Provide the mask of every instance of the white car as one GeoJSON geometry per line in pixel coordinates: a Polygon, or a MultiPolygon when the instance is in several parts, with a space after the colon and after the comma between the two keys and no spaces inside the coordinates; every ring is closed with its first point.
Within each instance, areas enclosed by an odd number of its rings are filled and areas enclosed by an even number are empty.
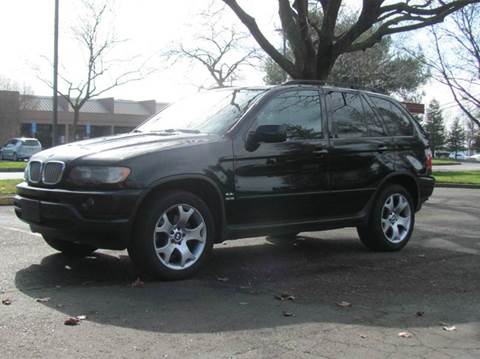
{"type": "Polygon", "coordinates": [[[35,138],[23,138],[14,138],[9,140],[0,150],[0,159],[7,159],[15,161],[20,160],[28,159],[36,153],[41,151],[42,149],[41,143],[35,138]]]}
{"type": "Polygon", "coordinates": [[[480,154],[476,154],[474,155],[473,155],[469,157],[468,158],[472,160],[480,161],[480,154]]]}
{"type": "Polygon", "coordinates": [[[463,160],[467,159],[469,157],[463,152],[456,152],[458,153],[452,152],[449,156],[450,159],[463,160]]]}

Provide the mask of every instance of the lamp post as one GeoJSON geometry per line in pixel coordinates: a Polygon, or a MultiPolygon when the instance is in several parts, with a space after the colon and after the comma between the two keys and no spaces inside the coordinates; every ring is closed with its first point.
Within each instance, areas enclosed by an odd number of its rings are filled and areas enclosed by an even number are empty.
{"type": "Polygon", "coordinates": [[[52,137],[52,146],[57,146],[58,130],[58,96],[57,92],[58,80],[58,38],[59,16],[59,0],[55,0],[55,5],[54,28],[54,54],[53,59],[54,65],[53,74],[53,114],[52,137]]]}

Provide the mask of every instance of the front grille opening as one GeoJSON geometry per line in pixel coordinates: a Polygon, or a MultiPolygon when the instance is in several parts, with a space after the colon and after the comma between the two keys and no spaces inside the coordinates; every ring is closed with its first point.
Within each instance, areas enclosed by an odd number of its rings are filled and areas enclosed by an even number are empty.
{"type": "Polygon", "coordinates": [[[46,184],[57,184],[61,179],[63,173],[64,167],[65,167],[63,162],[48,162],[44,165],[43,172],[43,182],[46,184]]]}
{"type": "Polygon", "coordinates": [[[41,162],[36,161],[32,161],[29,165],[30,166],[29,171],[29,178],[31,182],[36,183],[40,182],[41,178],[42,166],[41,162]]]}

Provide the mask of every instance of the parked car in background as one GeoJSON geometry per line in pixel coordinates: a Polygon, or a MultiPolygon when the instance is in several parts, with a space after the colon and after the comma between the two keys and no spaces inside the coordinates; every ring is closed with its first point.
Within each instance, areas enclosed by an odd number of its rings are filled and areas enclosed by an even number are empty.
{"type": "Polygon", "coordinates": [[[465,152],[456,152],[458,153],[453,152],[449,154],[449,159],[464,160],[468,158],[468,157],[465,152]]]}
{"type": "Polygon", "coordinates": [[[17,217],[30,224],[31,231],[40,233],[50,247],[72,256],[87,256],[98,248],[125,249],[140,269],[158,278],[178,279],[190,276],[205,262],[215,243],[230,239],[268,235],[288,240],[303,232],[356,226],[361,241],[370,249],[380,251],[398,251],[406,245],[412,234],[416,213],[432,193],[435,181],[432,175],[432,154],[424,130],[398,102],[384,95],[350,89],[328,87],[300,81],[292,81],[281,86],[232,88],[209,91],[171,105],[130,133],[121,135],[72,143],[43,151],[32,157],[25,173],[25,182],[18,184],[14,204],[17,217]]]}
{"type": "Polygon", "coordinates": [[[470,156],[469,159],[472,160],[480,161],[480,154],[477,154],[470,156]]]}
{"type": "Polygon", "coordinates": [[[28,159],[33,155],[41,151],[42,147],[41,143],[35,138],[25,138],[14,138],[9,140],[1,149],[0,155],[0,159],[4,160],[7,159],[15,161],[21,160],[28,159]]]}

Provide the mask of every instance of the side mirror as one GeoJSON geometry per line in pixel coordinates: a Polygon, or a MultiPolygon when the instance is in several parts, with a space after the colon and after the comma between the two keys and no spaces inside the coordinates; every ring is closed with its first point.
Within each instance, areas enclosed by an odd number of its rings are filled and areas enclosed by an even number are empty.
{"type": "Polygon", "coordinates": [[[277,143],[286,141],[287,135],[286,136],[285,126],[279,125],[262,125],[257,127],[256,131],[249,133],[247,138],[246,145],[246,149],[249,151],[253,151],[258,148],[260,143],[277,143]]]}
{"type": "Polygon", "coordinates": [[[266,143],[275,143],[282,142],[286,141],[286,134],[285,127],[281,125],[262,125],[257,127],[257,130],[249,135],[253,137],[252,140],[259,143],[263,142],[266,143]]]}

